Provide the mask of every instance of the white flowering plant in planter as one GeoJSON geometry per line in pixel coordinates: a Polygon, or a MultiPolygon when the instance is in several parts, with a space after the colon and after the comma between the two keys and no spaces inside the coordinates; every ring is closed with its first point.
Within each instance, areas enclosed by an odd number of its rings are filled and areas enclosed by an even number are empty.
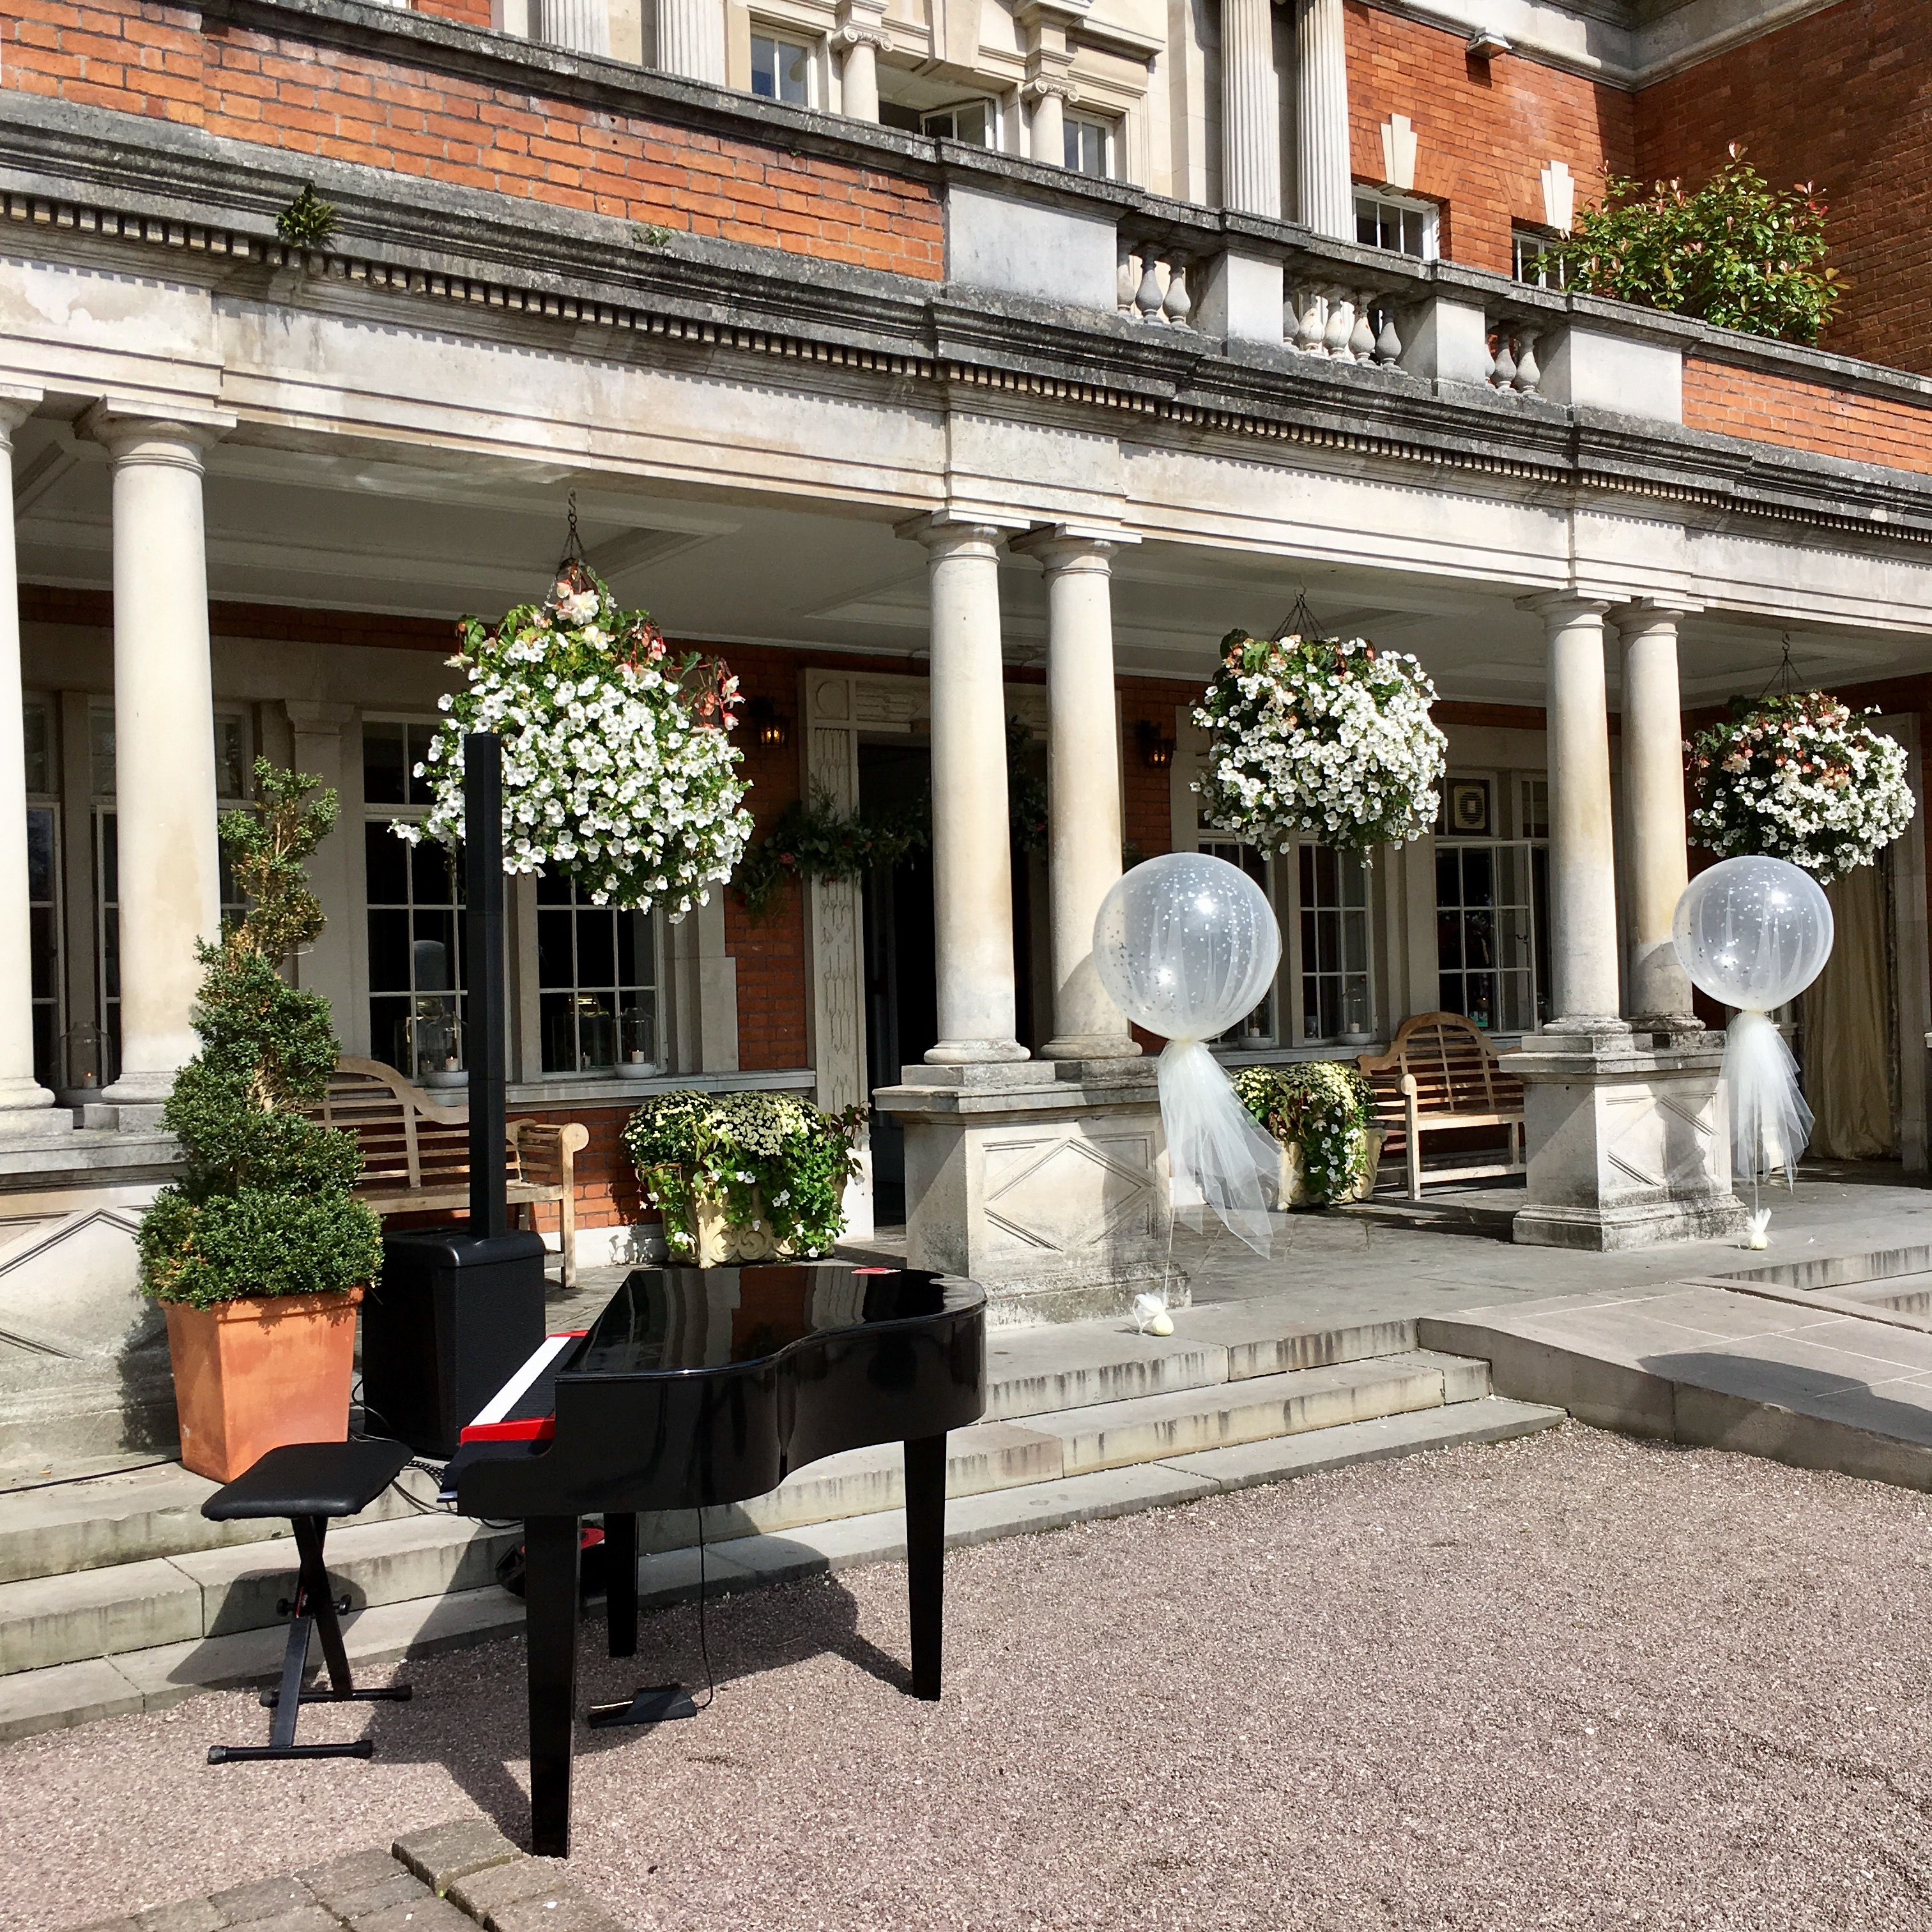
{"type": "Polygon", "coordinates": [[[1236,630],[1223,640],[1222,668],[1192,716],[1212,736],[1205,770],[1193,787],[1202,796],[1204,820],[1264,850],[1288,850],[1298,834],[1311,834],[1330,847],[1370,856],[1375,845],[1406,842],[1427,831],[1436,817],[1445,764],[1445,737],[1429,715],[1437,692],[1414,656],[1379,650],[1361,638],[1340,640],[1292,634],[1264,641],[1236,630]]]}
{"type": "Polygon", "coordinates": [[[424,836],[454,848],[464,831],[463,739],[466,732],[498,732],[503,746],[505,870],[513,874],[550,871],[573,878],[594,903],[641,909],[661,906],[676,921],[732,874],[753,830],[731,733],[736,723],[737,680],[720,660],[692,654],[677,663],[647,614],[619,610],[607,586],[578,560],[566,562],[543,603],[515,608],[495,627],[468,616],[458,626],[462,649],[450,662],[465,672],[467,687],[440,700],[447,716],[415,774],[430,782],[433,806],[421,824],[398,822],[395,832],[412,844],[424,836]]]}
{"type": "Polygon", "coordinates": [[[1856,713],[1837,698],[1814,690],[1734,704],[1731,718],[1699,734],[1688,746],[1695,804],[1690,820],[1700,842],[1722,857],[1762,855],[1785,860],[1826,884],[1873,861],[1879,851],[1901,834],[1914,814],[1905,752],[1894,740],[1871,728],[1872,712],[1856,713]]]}

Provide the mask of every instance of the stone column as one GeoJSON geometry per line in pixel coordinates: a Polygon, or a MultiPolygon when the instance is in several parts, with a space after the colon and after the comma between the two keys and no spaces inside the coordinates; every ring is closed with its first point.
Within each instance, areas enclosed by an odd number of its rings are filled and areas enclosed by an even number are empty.
{"type": "Polygon", "coordinates": [[[1282,212],[1279,80],[1274,62],[1272,0],[1221,0],[1222,202],[1228,208],[1278,219],[1282,212]]]}
{"type": "Polygon", "coordinates": [[[932,638],[930,678],[938,1041],[924,1058],[940,1066],[1028,1060],[1028,1049],[1017,1042],[1010,854],[998,551],[1002,532],[992,524],[922,519],[904,532],[926,544],[929,554],[932,638]]]}
{"type": "Polygon", "coordinates": [[[1545,622],[1548,640],[1547,748],[1550,798],[1550,862],[1552,900],[1552,1018],[1545,1031],[1592,1034],[1621,1030],[1615,861],[1602,621],[1606,603],[1557,593],[1524,600],[1545,622]]]}
{"type": "Polygon", "coordinates": [[[534,14],[536,38],[567,50],[607,57],[610,52],[610,22],[608,0],[536,0],[534,14]]]}
{"type": "Polygon", "coordinates": [[[657,55],[658,68],[666,73],[723,86],[726,81],[724,19],[722,0],[657,0],[657,55]]]}
{"type": "MultiPolygon", "coordinates": [[[[39,1085],[34,1076],[32,1017],[32,978],[19,608],[13,511],[12,434],[42,400],[38,388],[0,388],[0,1133],[15,1127],[38,1128],[56,1124],[51,1092],[39,1085]]],[[[70,1125],[70,1115],[62,1114],[57,1124],[70,1125]]]]}
{"type": "Polygon", "coordinates": [[[1690,982],[1676,955],[1671,935],[1675,909],[1688,884],[1687,823],[1677,637],[1678,616],[1688,608],[1646,598],[1620,608],[1612,616],[1622,645],[1622,752],[1630,898],[1626,1006],[1635,1021],[1647,1030],[1696,1030],[1690,982]]]}
{"type": "Polygon", "coordinates": [[[1029,158],[1036,163],[1059,167],[1066,166],[1064,110],[1065,89],[1054,82],[1032,82],[1027,91],[1034,104],[1029,134],[1029,158]]]}
{"type": "Polygon", "coordinates": [[[88,416],[87,430],[110,449],[112,468],[113,584],[122,1045],[120,1077],[103,1098],[123,1107],[156,1105],[166,1098],[176,1072],[199,1047],[190,1018],[202,974],[195,943],[219,937],[220,901],[211,665],[202,502],[202,449],[222,432],[219,426],[115,414],[100,405],[88,416]]]}
{"type": "Polygon", "coordinates": [[[877,57],[890,48],[890,40],[884,27],[884,0],[843,0],[838,10],[834,44],[844,49],[841,71],[841,111],[845,117],[875,123],[880,119],[877,57]]]}
{"type": "Polygon", "coordinates": [[[1074,534],[1063,526],[1012,545],[1040,561],[1046,570],[1049,607],[1048,854],[1052,970],[1054,991],[1052,1035],[1041,1057],[1057,1060],[1130,1058],[1139,1054],[1126,1022],[1101,987],[1091,959],[1094,926],[1100,904],[1122,872],[1123,815],[1116,714],[1108,562],[1116,542],[1074,534]]]}
{"type": "Polygon", "coordinates": [[[1352,242],[1355,236],[1342,0],[1297,0],[1296,40],[1298,215],[1300,223],[1318,234],[1352,242]]]}

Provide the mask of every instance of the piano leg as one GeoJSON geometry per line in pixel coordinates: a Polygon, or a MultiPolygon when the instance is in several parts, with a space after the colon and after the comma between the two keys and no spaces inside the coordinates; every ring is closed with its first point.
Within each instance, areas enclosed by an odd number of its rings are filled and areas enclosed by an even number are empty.
{"type": "Polygon", "coordinates": [[[564,1857],[568,1854],[579,1582],[579,1522],[574,1516],[532,1518],[525,1522],[526,1629],[532,1816],[532,1851],[538,1856],[564,1857]]]}
{"type": "Polygon", "coordinates": [[[942,1434],[908,1440],[904,1443],[904,1478],[913,1694],[922,1700],[938,1700],[941,1696],[941,1682],[946,1436],[942,1434]]]}
{"type": "Polygon", "coordinates": [[[604,1517],[607,1572],[607,1616],[610,1656],[614,1658],[634,1655],[637,1651],[638,1610],[638,1516],[633,1512],[609,1512],[604,1517]]]}

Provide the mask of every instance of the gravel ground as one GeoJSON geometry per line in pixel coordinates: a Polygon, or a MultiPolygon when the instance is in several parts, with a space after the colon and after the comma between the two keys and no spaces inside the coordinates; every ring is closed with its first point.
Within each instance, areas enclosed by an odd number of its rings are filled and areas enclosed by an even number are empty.
{"type": "MultiPolygon", "coordinates": [[[[1932,1926],[1932,1729],[1922,1636],[1932,1562],[1932,1502],[1916,1495],[1740,1457],[1634,1443],[1572,1426],[1549,1436],[1352,1469],[1164,1512],[980,1547],[949,1558],[949,1690],[936,1708],[903,1696],[903,1573],[890,1565],[713,1606],[716,1702],[697,1720],[650,1732],[580,1734],[577,1878],[638,1928],[1678,1928],[1905,1932],[1932,1926]]],[[[412,1706],[304,1713],[306,1736],[374,1734],[375,1762],[206,1768],[207,1743],[254,1738],[266,1714],[240,1695],[32,1739],[0,1752],[0,1932],[38,1932],[294,1868],[444,1818],[481,1810],[521,1841],[525,1828],[520,1642],[506,1642],[415,1664],[412,1706]]],[[[700,1673],[692,1611],[647,1621],[640,1658],[614,1669],[586,1632],[586,1692],[610,1697],[646,1677],[700,1673]]]]}

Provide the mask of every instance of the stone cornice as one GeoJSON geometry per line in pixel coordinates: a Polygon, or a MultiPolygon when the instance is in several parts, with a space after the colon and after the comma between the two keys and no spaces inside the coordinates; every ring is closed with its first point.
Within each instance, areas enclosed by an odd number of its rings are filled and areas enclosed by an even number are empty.
{"type": "MultiPolygon", "coordinates": [[[[812,261],[772,250],[677,233],[641,242],[629,223],[546,207],[541,226],[508,197],[303,158],[303,174],[344,212],[340,236],[325,250],[294,249],[275,237],[272,214],[293,192],[285,156],[189,130],[16,94],[0,131],[0,190],[16,248],[31,232],[36,254],[126,271],[131,248],[147,273],[161,248],[170,278],[256,302],[390,319],[398,304],[430,304],[433,323],[498,339],[580,344],[586,326],[610,334],[592,352],[622,356],[627,339],[655,338],[654,353],[783,362],[800,386],[841,388],[911,378],[978,408],[1090,423],[1094,410],[1134,415],[1140,435],[1210,435],[1503,482],[1512,488],[1573,488],[1694,506],[1702,515],[1799,523],[1884,544],[1932,542],[1932,478],[1480,389],[1448,394],[1407,373],[1243,344],[1111,315],[812,261]]],[[[1402,282],[1494,293],[1499,308],[1580,311],[1572,302],[1462,269],[1420,273],[1403,264],[1402,282]]],[[[1752,343],[1791,374],[1840,359],[1752,343]]],[[[1666,318],[1643,317],[1656,330],[1705,347],[1718,334],[1666,318]]],[[[1393,272],[1386,257],[1364,260],[1362,276],[1393,272]]],[[[1301,231],[1232,220],[1285,240],[1301,231]]],[[[1630,312],[1596,304],[1618,326],[1630,312]]]]}

